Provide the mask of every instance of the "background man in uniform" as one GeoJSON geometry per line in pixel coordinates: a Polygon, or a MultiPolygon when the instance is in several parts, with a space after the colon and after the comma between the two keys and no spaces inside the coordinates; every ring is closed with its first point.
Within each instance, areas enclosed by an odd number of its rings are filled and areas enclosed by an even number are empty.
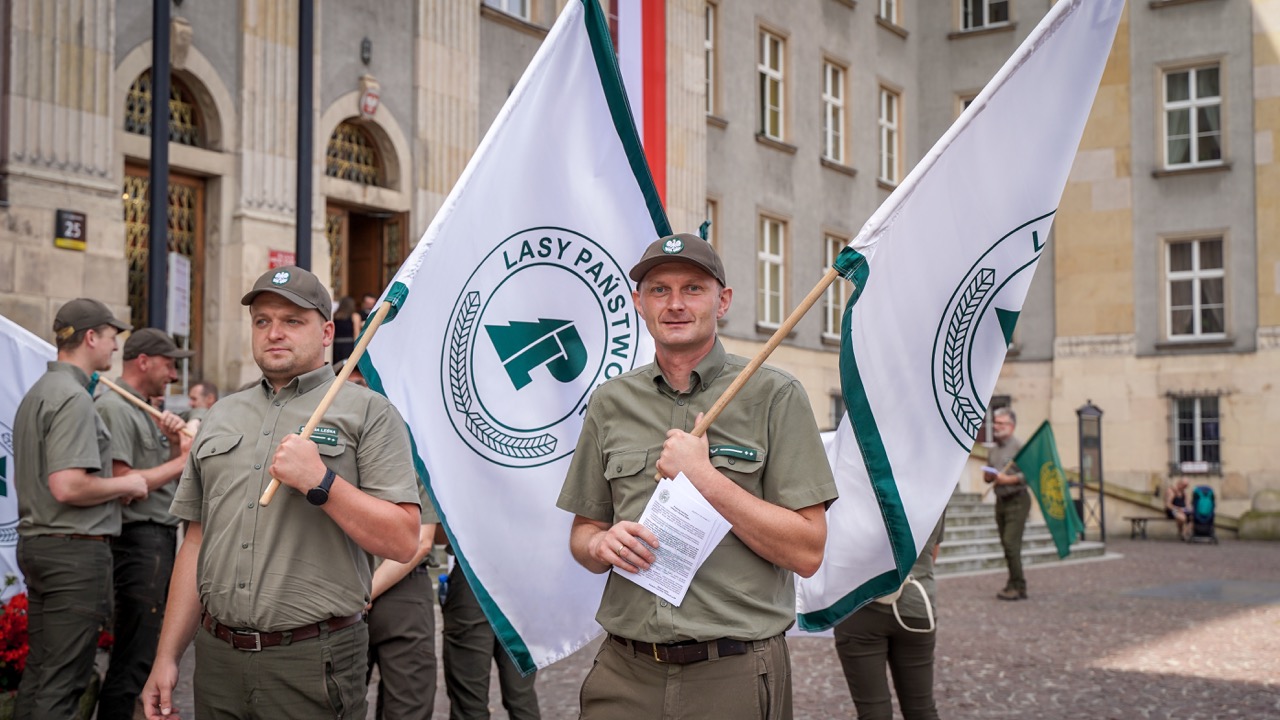
{"type": "Polygon", "coordinates": [[[988,465],[999,472],[985,472],[984,481],[994,484],[996,521],[1008,569],[1008,579],[1005,587],[996,594],[999,599],[1014,601],[1027,598],[1026,580],[1023,573],[1021,553],[1022,539],[1031,503],[1023,472],[1012,461],[1021,449],[1023,444],[1012,435],[1016,427],[1016,415],[1009,407],[999,407],[992,412],[994,446],[989,450],[988,465]]]}
{"type": "MultiPolygon", "coordinates": [[[[111,544],[114,569],[114,640],[110,665],[99,696],[98,720],[127,720],[133,717],[135,704],[149,674],[159,636],[176,549],[178,519],[168,512],[177,480],[187,460],[191,439],[181,432],[185,425],[180,417],[167,411],[159,421],[112,390],[99,395],[95,404],[111,435],[112,475],[123,475],[136,471],[147,480],[148,497],[123,508],[121,533],[111,544]]],[[[194,353],[179,349],[170,336],[158,329],[148,328],[134,331],[124,343],[122,374],[116,384],[145,403],[148,397],[163,395],[166,387],[178,378],[175,359],[190,358],[194,353]]]]}
{"type": "Polygon", "coordinates": [[[418,548],[420,510],[407,430],[401,416],[384,397],[350,383],[343,385],[310,439],[298,435],[336,377],[323,358],[333,336],[330,295],[314,274],[293,265],[266,271],[241,301],[250,307],[253,355],[264,376],[259,384],[221,400],[208,414],[182,476],[171,511],[189,524],[179,551],[155,664],[142,697],[149,718],[170,717],[179,659],[194,635],[196,643],[195,697],[198,717],[363,718],[366,712],[367,627],[361,614],[370,600],[372,555],[409,563],[418,548]],[[257,501],[273,476],[283,484],[269,506],[261,507],[257,501]]]}
{"type": "Polygon", "coordinates": [[[58,357],[24,397],[15,415],[14,446],[19,513],[17,557],[28,587],[29,652],[16,703],[18,718],[72,718],[92,673],[99,632],[109,621],[111,611],[112,561],[108,538],[120,533],[121,503],[147,497],[146,479],[136,473],[113,478],[108,433],[92,402],[95,373],[110,369],[118,332],[131,326],[117,319],[103,303],[83,297],[64,304],[53,322],[58,357]]]}
{"type": "Polygon", "coordinates": [[[447,590],[442,602],[444,680],[450,703],[450,720],[490,720],[489,695],[491,669],[496,661],[502,702],[510,720],[541,720],[536,689],[536,672],[524,677],[501,644],[474,594],[460,565],[455,563],[448,577],[447,590]]]}
{"type": "MultiPolygon", "coordinates": [[[[367,677],[371,679],[374,665],[378,666],[379,678],[375,710],[376,720],[429,720],[433,716],[436,688],[435,617],[430,568],[426,561],[434,545],[438,516],[420,481],[418,487],[421,512],[419,547],[408,564],[376,558],[372,579],[371,602],[367,609],[369,632],[369,666],[367,677]]],[[[347,381],[366,388],[367,383],[357,367],[353,369],[347,381]]],[[[342,368],[343,361],[333,367],[336,375],[342,368]]]]}
{"type": "Polygon", "coordinates": [[[594,391],[558,506],[576,514],[569,544],[576,560],[594,573],[604,573],[615,567],[632,573],[653,563],[657,537],[636,521],[653,492],[655,471],[668,478],[682,472],[733,527],[699,570],[679,608],[624,579],[609,576],[596,619],[609,633],[581,690],[582,718],[791,718],[790,660],[782,633],[795,621],[793,572],[810,577],[821,564],[826,538],[825,505],[838,496],[805,391],[795,379],[774,368],[762,367],[702,438],[688,432],[747,364],[747,359],[726,354],[716,335],[716,322],[728,311],[732,298],[719,257],[708,243],[694,235],[682,234],[654,241],[628,275],[638,284],[632,298],[656,345],[655,362],[604,383],[594,391]]]}
{"type": "Polygon", "coordinates": [[[195,420],[203,420],[209,410],[218,399],[218,388],[214,383],[207,381],[201,381],[190,386],[188,397],[190,406],[183,419],[188,421],[195,420]]]}

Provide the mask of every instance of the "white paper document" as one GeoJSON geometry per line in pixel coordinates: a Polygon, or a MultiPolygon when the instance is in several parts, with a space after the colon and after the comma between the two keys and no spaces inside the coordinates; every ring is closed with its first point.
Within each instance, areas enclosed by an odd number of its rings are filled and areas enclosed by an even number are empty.
{"type": "Polygon", "coordinates": [[[679,607],[698,569],[730,529],[730,525],[699,492],[682,472],[675,479],[660,479],[650,500],[638,521],[658,537],[659,547],[654,553],[657,559],[648,569],[633,573],[614,568],[613,572],[679,607]]]}

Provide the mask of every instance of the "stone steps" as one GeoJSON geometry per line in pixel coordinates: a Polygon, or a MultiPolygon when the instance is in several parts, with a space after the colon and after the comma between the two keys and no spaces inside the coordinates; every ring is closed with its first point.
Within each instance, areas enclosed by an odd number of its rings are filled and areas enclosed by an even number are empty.
{"type": "MultiPolygon", "coordinates": [[[[1005,562],[997,531],[992,503],[982,503],[983,495],[976,493],[955,493],[948,505],[946,527],[934,570],[938,576],[1005,569],[1005,562]]],[[[1042,521],[1028,522],[1024,532],[1022,552],[1024,566],[1054,562],[1059,560],[1052,538],[1042,521]]],[[[1073,560],[1103,556],[1106,552],[1105,544],[1098,542],[1078,542],[1072,546],[1068,559],[1073,560]]]]}

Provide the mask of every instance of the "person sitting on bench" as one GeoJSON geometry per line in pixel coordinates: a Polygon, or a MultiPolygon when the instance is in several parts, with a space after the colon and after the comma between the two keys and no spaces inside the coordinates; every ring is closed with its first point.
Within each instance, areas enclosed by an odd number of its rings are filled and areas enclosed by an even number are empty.
{"type": "Polygon", "coordinates": [[[1192,533],[1193,525],[1190,504],[1190,500],[1188,496],[1188,481],[1184,478],[1180,478],[1167,488],[1165,495],[1165,510],[1167,517],[1176,520],[1179,535],[1183,541],[1187,541],[1192,533]]]}

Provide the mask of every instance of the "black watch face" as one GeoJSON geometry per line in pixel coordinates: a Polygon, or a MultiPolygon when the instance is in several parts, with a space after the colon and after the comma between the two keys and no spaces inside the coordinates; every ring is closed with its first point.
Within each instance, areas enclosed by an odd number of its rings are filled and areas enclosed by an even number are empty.
{"type": "Polygon", "coordinates": [[[329,493],[325,489],[317,487],[308,491],[306,497],[309,502],[315,505],[322,505],[327,501],[329,493]]]}

